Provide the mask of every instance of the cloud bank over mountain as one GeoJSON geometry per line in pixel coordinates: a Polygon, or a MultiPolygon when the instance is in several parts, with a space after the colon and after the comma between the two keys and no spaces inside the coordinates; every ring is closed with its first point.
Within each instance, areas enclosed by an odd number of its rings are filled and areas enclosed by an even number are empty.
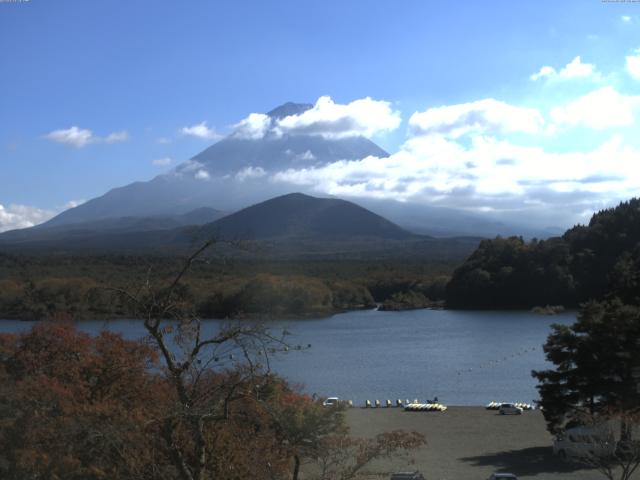
{"type": "Polygon", "coordinates": [[[390,102],[373,99],[369,97],[353,101],[347,104],[337,104],[328,96],[321,96],[314,105],[300,113],[282,116],[275,116],[267,114],[253,113],[233,126],[234,130],[232,136],[239,139],[258,140],[268,136],[279,138],[284,135],[299,136],[318,136],[331,140],[362,136],[366,138],[371,138],[379,134],[395,130],[401,124],[401,117],[399,112],[392,110],[390,102]]]}
{"type": "MultiPolygon", "coordinates": [[[[529,214],[531,219],[566,225],[585,220],[593,211],[640,193],[640,148],[630,130],[639,128],[640,96],[623,90],[633,91],[628,84],[602,84],[603,76],[592,86],[597,72],[596,65],[584,63],[578,55],[554,75],[574,84],[572,88],[586,93],[570,96],[545,108],[511,104],[494,98],[487,98],[459,104],[432,107],[413,113],[408,120],[406,139],[397,152],[387,157],[370,156],[362,159],[342,160],[322,165],[308,165],[271,172],[267,180],[308,188],[311,192],[354,198],[372,198],[457,208],[478,212],[490,212],[513,219],[529,214]]],[[[348,124],[335,123],[330,133],[337,138],[353,131],[348,124]]],[[[280,123],[286,125],[301,125],[311,114],[284,118],[280,123]]],[[[542,93],[551,97],[560,84],[548,82],[542,93]]]]}

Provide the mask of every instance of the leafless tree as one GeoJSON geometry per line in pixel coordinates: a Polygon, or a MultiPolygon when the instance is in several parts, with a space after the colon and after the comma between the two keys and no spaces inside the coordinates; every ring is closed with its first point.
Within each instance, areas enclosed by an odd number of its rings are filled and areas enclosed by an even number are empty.
{"type": "MultiPolygon", "coordinates": [[[[574,444],[574,452],[570,456],[574,460],[597,470],[602,473],[604,477],[610,480],[631,480],[640,467],[640,408],[627,411],[611,411],[594,414],[583,413],[579,418],[580,423],[584,426],[577,438],[568,439],[568,445],[574,444]]],[[[568,428],[566,433],[571,432],[568,428]]]]}
{"type": "Polygon", "coordinates": [[[116,290],[127,299],[136,317],[143,319],[149,342],[157,349],[164,365],[164,371],[174,390],[173,405],[161,422],[160,431],[178,474],[184,480],[202,480],[209,477],[208,466],[211,446],[206,437],[207,425],[213,422],[228,419],[231,402],[249,397],[259,398],[261,389],[269,376],[264,374],[269,370],[269,356],[279,351],[288,349],[284,335],[274,335],[261,323],[241,321],[205,325],[197,316],[190,302],[184,298],[183,280],[196,260],[215,244],[216,239],[207,242],[186,259],[180,271],[166,285],[156,285],[149,279],[136,293],[122,289],[116,290]],[[232,371],[234,375],[225,375],[225,382],[215,381],[212,374],[232,371]]]}

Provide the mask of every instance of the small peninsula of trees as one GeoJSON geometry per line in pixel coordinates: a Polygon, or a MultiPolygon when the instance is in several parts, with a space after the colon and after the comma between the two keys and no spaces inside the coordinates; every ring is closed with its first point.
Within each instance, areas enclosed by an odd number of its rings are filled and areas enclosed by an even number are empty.
{"type": "Polygon", "coordinates": [[[528,308],[547,305],[563,305],[567,307],[577,307],[580,303],[593,299],[602,299],[612,290],[625,301],[637,301],[639,293],[640,241],[640,199],[635,198],[616,207],[595,213],[587,226],[576,226],[566,232],[563,236],[542,241],[534,240],[526,243],[521,237],[499,238],[482,241],[479,247],[454,273],[446,291],[447,305],[454,308],[528,308]]]}

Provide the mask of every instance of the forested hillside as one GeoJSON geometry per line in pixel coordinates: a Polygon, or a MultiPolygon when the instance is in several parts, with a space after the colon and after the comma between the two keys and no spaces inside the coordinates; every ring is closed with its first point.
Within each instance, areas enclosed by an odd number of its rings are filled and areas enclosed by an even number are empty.
{"type": "Polygon", "coordinates": [[[595,213],[587,226],[574,226],[562,236],[543,241],[533,240],[526,243],[521,237],[499,238],[482,241],[477,250],[454,273],[447,287],[447,305],[453,308],[529,308],[540,305],[563,305],[570,308],[590,299],[600,299],[615,291],[615,295],[629,303],[637,303],[640,271],[640,199],[635,198],[616,207],[595,213]]]}

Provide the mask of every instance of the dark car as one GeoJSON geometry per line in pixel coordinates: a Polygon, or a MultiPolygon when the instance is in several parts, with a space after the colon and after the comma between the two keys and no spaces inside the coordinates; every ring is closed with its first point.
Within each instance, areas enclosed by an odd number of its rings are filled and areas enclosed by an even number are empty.
{"type": "Polygon", "coordinates": [[[390,478],[390,480],[425,480],[423,476],[419,471],[414,471],[416,472],[401,472],[393,473],[390,478]]]}

